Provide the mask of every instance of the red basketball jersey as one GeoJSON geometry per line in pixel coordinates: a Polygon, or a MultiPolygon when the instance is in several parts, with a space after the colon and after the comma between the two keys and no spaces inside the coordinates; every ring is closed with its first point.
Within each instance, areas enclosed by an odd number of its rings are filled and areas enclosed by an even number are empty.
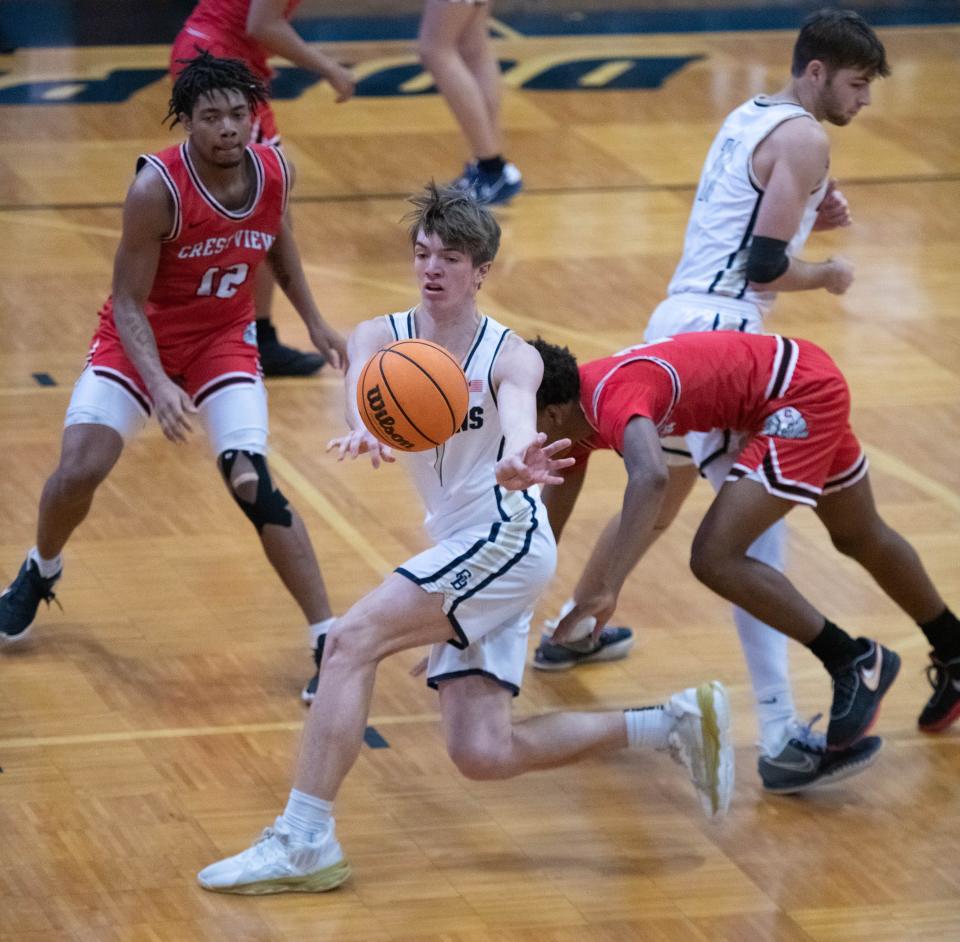
{"type": "MultiPolygon", "coordinates": [[[[200,0],[185,24],[182,32],[186,32],[200,48],[219,47],[218,55],[228,55],[245,61],[262,79],[270,79],[271,70],[267,63],[269,53],[245,32],[250,0],[200,0]]],[[[284,12],[284,17],[289,20],[302,0],[289,0],[284,12]]],[[[172,71],[177,74],[182,67],[173,63],[172,71]]]]}
{"type": "Polygon", "coordinates": [[[597,433],[583,445],[589,448],[612,448],[622,452],[624,429],[634,415],[652,419],[661,435],[682,435],[692,431],[708,431],[715,428],[750,431],[758,426],[770,402],[782,396],[790,384],[798,354],[798,342],[775,336],[720,331],[682,334],[661,342],[630,348],[613,356],[581,365],[581,408],[597,433]]]}
{"type": "MultiPolygon", "coordinates": [[[[145,311],[160,348],[179,346],[235,324],[246,324],[254,319],[253,273],[273,244],[280,230],[289,190],[289,171],[279,148],[251,144],[245,152],[255,176],[255,193],[248,208],[231,211],[220,204],[200,179],[186,142],[158,153],[139,157],[138,173],[147,165],[160,175],[171,196],[174,209],[172,228],[162,244],[158,266],[145,311]]],[[[98,335],[105,340],[117,337],[111,296],[101,310],[98,335]]]]}

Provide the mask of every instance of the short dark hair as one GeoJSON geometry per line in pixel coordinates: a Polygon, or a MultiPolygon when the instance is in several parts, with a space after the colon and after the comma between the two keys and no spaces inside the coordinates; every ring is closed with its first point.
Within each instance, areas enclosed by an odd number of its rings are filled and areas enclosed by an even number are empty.
{"type": "Polygon", "coordinates": [[[810,61],[821,60],[831,72],[844,68],[862,69],[874,76],[888,77],[891,70],[886,58],[885,48],[876,34],[859,13],[849,10],[823,8],[809,15],[804,21],[794,46],[791,73],[795,77],[802,75],[810,61]]]}
{"type": "Polygon", "coordinates": [[[423,191],[408,200],[415,208],[403,218],[410,223],[409,231],[411,244],[415,246],[420,231],[429,236],[435,234],[440,238],[444,246],[469,255],[475,267],[493,261],[499,248],[501,230],[498,222],[488,207],[479,203],[467,193],[449,186],[439,186],[432,180],[423,191]]]}
{"type": "Polygon", "coordinates": [[[543,376],[537,394],[537,410],[540,411],[549,405],[564,404],[578,400],[580,393],[580,378],[576,358],[569,348],[551,344],[539,336],[534,340],[528,342],[539,352],[544,365],[543,376]]]}
{"type": "Polygon", "coordinates": [[[238,59],[214,57],[209,51],[197,47],[198,55],[190,60],[176,60],[185,66],[175,80],[167,114],[163,122],[170,120],[171,128],[178,123],[180,114],[191,116],[198,99],[213,92],[235,90],[244,95],[251,110],[255,111],[258,105],[267,101],[268,95],[266,87],[244,62],[238,59]]]}

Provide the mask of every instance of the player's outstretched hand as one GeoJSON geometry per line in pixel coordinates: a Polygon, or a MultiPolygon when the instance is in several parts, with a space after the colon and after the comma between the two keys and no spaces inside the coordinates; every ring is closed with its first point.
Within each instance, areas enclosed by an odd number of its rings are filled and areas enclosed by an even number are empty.
{"type": "Polygon", "coordinates": [[[310,334],[311,340],[316,348],[333,367],[342,371],[346,370],[348,363],[346,338],[325,322],[321,321],[317,326],[310,328],[310,334]]]}
{"type": "Polygon", "coordinates": [[[196,414],[197,410],[186,392],[166,377],[161,386],[155,390],[151,390],[155,414],[165,436],[170,440],[176,442],[186,442],[193,429],[187,414],[196,414]]]}
{"type": "Polygon", "coordinates": [[[574,607],[560,620],[551,637],[552,643],[564,643],[584,619],[591,618],[595,619],[592,635],[594,640],[598,638],[602,629],[613,615],[617,604],[617,595],[608,589],[601,589],[575,602],[574,607]]]}
{"type": "Polygon", "coordinates": [[[830,179],[823,199],[817,210],[817,214],[814,225],[814,230],[821,231],[850,226],[852,219],[848,202],[844,195],[837,187],[836,179],[830,179]]]}
{"type": "Polygon", "coordinates": [[[522,490],[533,485],[558,485],[563,483],[563,478],[556,473],[576,463],[574,458],[553,458],[556,453],[566,451],[572,444],[569,438],[560,439],[546,445],[547,435],[539,432],[532,442],[521,451],[504,457],[495,465],[495,473],[498,484],[510,490],[522,490]]]}
{"type": "Polygon", "coordinates": [[[395,462],[395,457],[391,448],[378,440],[364,428],[351,430],[348,434],[331,440],[326,447],[327,452],[337,449],[337,460],[341,461],[348,456],[353,460],[362,454],[369,454],[373,468],[379,468],[381,462],[395,462]]]}

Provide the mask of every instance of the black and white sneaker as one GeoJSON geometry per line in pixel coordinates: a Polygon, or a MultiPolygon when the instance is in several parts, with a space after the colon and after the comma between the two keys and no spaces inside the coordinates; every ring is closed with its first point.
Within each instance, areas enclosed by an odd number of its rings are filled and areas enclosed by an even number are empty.
{"type": "Polygon", "coordinates": [[[22,565],[16,578],[0,597],[0,644],[10,644],[23,640],[28,636],[30,627],[35,618],[40,601],[44,601],[48,604],[56,598],[52,588],[62,574],[62,570],[52,577],[46,578],[41,576],[36,561],[28,557],[22,565]]]}
{"type": "Polygon", "coordinates": [[[470,187],[469,191],[479,203],[487,205],[503,205],[508,203],[523,189],[522,176],[517,167],[513,164],[508,162],[499,174],[486,174],[478,169],[470,187]]]}
{"type": "Polygon", "coordinates": [[[820,718],[819,714],[806,724],[793,723],[788,731],[786,743],[777,755],[761,755],[758,760],[758,771],[765,791],[776,794],[792,794],[824,787],[860,773],[872,764],[882,747],[882,738],[875,736],[864,737],[846,750],[827,751],[825,735],[811,729],[820,718]]]}
{"type": "Polygon", "coordinates": [[[589,637],[579,641],[562,644],[553,643],[548,635],[542,635],[540,643],[535,652],[533,663],[535,669],[546,671],[561,671],[568,670],[580,664],[616,660],[626,657],[635,642],[631,628],[621,627],[604,627],[596,641],[589,637]]]}
{"type": "Polygon", "coordinates": [[[896,653],[869,639],[859,638],[861,645],[865,650],[833,675],[833,698],[827,734],[827,749],[832,750],[845,750],[868,733],[878,714],[881,700],[897,676],[900,666],[900,658],[896,653]]]}
{"type": "Polygon", "coordinates": [[[324,634],[318,637],[313,653],[314,662],[316,667],[316,671],[301,691],[301,700],[308,705],[312,703],[316,695],[319,681],[319,674],[323,653],[326,635],[324,634]]]}

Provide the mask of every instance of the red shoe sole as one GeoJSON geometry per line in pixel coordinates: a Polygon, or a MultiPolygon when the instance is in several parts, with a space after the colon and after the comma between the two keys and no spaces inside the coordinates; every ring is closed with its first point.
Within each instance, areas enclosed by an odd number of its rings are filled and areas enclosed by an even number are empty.
{"type": "Polygon", "coordinates": [[[924,732],[931,733],[935,733],[943,731],[951,725],[958,719],[960,719],[960,701],[958,701],[947,715],[935,723],[926,725],[918,724],[919,729],[924,732]]]}

